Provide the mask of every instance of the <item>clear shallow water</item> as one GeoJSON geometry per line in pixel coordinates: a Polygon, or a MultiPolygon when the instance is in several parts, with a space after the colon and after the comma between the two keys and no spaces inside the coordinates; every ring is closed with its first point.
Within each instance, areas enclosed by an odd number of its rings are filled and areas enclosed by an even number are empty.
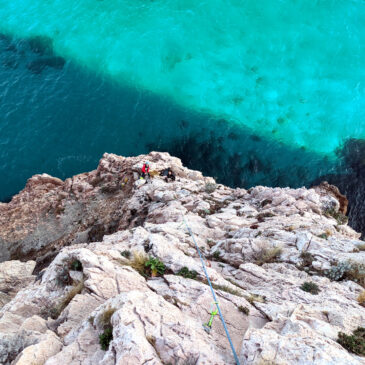
{"type": "Polygon", "coordinates": [[[349,137],[365,137],[364,67],[365,3],[361,1],[238,1],[152,1],[20,0],[0,1],[0,30],[4,35],[0,41],[0,171],[3,177],[0,183],[0,191],[3,198],[19,190],[29,176],[37,172],[47,172],[63,178],[82,171],[93,169],[104,151],[128,155],[142,153],[152,148],[167,150],[182,157],[190,167],[198,168],[227,184],[248,186],[256,184],[302,186],[324,173],[336,172],[337,162],[333,151],[349,137]]]}

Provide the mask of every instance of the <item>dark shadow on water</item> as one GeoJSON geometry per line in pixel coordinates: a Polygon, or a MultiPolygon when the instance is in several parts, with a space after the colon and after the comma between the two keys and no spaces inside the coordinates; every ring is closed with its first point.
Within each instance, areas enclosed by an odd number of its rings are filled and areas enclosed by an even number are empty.
{"type": "Polygon", "coordinates": [[[0,203],[9,203],[12,199],[13,196],[6,196],[8,197],[4,197],[4,198],[0,200],[0,203]]]}
{"type": "Polygon", "coordinates": [[[286,146],[277,141],[258,135],[253,131],[237,125],[231,121],[179,107],[167,98],[128,86],[92,72],[60,58],[52,51],[52,40],[41,36],[26,40],[18,40],[2,35],[0,39],[0,84],[5,83],[7,87],[6,92],[0,93],[0,124],[1,128],[0,171],[2,178],[0,182],[0,199],[14,194],[24,187],[27,178],[37,173],[47,173],[64,179],[78,173],[95,169],[99,160],[104,152],[111,152],[122,155],[135,155],[155,150],[166,151],[181,158],[188,167],[200,170],[206,175],[216,177],[218,181],[230,186],[250,187],[256,185],[297,187],[309,184],[319,176],[336,172],[336,164],[316,154],[286,146]]]}

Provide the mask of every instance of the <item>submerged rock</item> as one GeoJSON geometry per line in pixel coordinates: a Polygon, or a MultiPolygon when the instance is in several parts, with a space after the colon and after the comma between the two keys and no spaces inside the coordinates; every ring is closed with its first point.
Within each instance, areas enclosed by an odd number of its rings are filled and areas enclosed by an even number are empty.
{"type": "Polygon", "coordinates": [[[47,365],[66,364],[235,364],[234,359],[220,319],[216,316],[209,334],[202,327],[209,319],[213,300],[196,248],[197,244],[205,260],[210,279],[241,364],[365,364],[365,359],[350,353],[337,342],[338,332],[350,333],[358,327],[365,327],[365,308],[356,300],[363,290],[365,253],[358,234],[338,217],[344,212],[345,200],[329,184],[313,189],[270,188],[259,186],[249,190],[228,188],[197,172],[184,168],[179,160],[166,153],[152,152],[148,155],[126,158],[110,154],[104,155],[95,171],[78,175],[63,181],[44,174],[35,176],[28,180],[26,187],[7,204],[0,204],[0,250],[2,260],[37,258],[37,280],[29,273],[35,262],[6,261],[0,266],[17,268],[26,265],[23,284],[10,293],[0,311],[0,362],[4,364],[24,364],[34,361],[47,365]],[[138,172],[146,160],[150,162],[152,179],[142,184],[137,180],[138,172]],[[170,166],[177,177],[175,181],[167,183],[157,173],[170,166]],[[329,279],[337,268],[358,268],[357,272],[346,272],[334,282],[329,279]],[[317,288],[316,294],[304,290],[311,286],[317,288]]]}

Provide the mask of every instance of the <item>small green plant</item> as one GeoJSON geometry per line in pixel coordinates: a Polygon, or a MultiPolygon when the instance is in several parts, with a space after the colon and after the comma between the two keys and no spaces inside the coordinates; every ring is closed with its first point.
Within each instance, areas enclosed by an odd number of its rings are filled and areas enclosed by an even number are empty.
{"type": "Polygon", "coordinates": [[[302,264],[304,267],[311,266],[313,261],[314,261],[314,257],[313,256],[310,252],[306,251],[302,251],[300,255],[300,257],[302,260],[302,264]]]}
{"type": "Polygon", "coordinates": [[[104,329],[103,334],[102,332],[99,336],[99,342],[101,346],[101,349],[105,351],[108,350],[110,342],[113,340],[113,331],[112,327],[107,327],[109,328],[104,329]]]}
{"type": "Polygon", "coordinates": [[[358,327],[357,329],[353,331],[353,335],[348,335],[342,332],[338,332],[338,338],[337,342],[343,347],[350,352],[360,356],[365,356],[365,328],[362,327],[358,327]]]}
{"type": "Polygon", "coordinates": [[[106,351],[109,347],[109,345],[113,338],[113,327],[111,323],[111,318],[113,314],[117,311],[113,308],[108,308],[101,314],[99,318],[99,323],[101,327],[102,325],[103,331],[99,336],[99,342],[101,346],[102,350],[106,351]]]}
{"type": "Polygon", "coordinates": [[[256,215],[256,220],[257,218],[258,222],[264,222],[266,217],[267,218],[273,217],[276,215],[271,212],[262,212],[256,215]]]}
{"type": "Polygon", "coordinates": [[[88,322],[93,326],[94,325],[94,321],[95,317],[94,316],[90,316],[88,319],[88,322]]]}
{"type": "Polygon", "coordinates": [[[182,276],[185,278],[196,279],[198,273],[194,270],[190,270],[186,267],[184,267],[178,271],[177,275],[182,276]]]}
{"type": "Polygon", "coordinates": [[[161,275],[161,276],[165,273],[166,267],[164,263],[157,258],[150,257],[148,261],[145,263],[145,267],[149,269],[152,277],[157,277],[155,276],[161,275]]]}
{"type": "Polygon", "coordinates": [[[249,315],[249,308],[248,308],[244,306],[239,306],[238,308],[240,312],[244,313],[245,315],[249,315]]]}
{"type": "Polygon", "coordinates": [[[319,237],[319,238],[327,240],[328,239],[328,235],[326,233],[322,233],[316,236],[319,237]]]}
{"type": "Polygon", "coordinates": [[[304,282],[300,287],[301,290],[308,292],[314,295],[317,295],[320,291],[320,290],[317,284],[313,282],[304,282]]]}
{"type": "Polygon", "coordinates": [[[124,258],[129,259],[131,255],[131,252],[129,250],[125,250],[121,252],[121,256],[126,257],[124,258]]]}
{"type": "Polygon", "coordinates": [[[220,261],[221,259],[221,252],[218,250],[217,250],[213,252],[212,257],[215,261],[220,261]]]}
{"type": "Polygon", "coordinates": [[[78,260],[76,259],[72,261],[70,265],[70,269],[76,271],[83,271],[83,267],[81,262],[78,260]]]}
{"type": "Polygon", "coordinates": [[[209,246],[211,246],[215,245],[215,241],[214,241],[211,239],[207,239],[206,242],[209,246]]]}

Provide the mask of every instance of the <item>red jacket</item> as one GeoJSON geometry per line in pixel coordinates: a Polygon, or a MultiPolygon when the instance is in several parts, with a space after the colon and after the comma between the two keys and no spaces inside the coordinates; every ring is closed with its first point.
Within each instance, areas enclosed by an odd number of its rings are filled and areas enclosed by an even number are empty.
{"type": "Polygon", "coordinates": [[[144,164],[142,168],[142,172],[145,173],[149,173],[150,168],[149,165],[146,169],[146,164],[144,164]]]}

